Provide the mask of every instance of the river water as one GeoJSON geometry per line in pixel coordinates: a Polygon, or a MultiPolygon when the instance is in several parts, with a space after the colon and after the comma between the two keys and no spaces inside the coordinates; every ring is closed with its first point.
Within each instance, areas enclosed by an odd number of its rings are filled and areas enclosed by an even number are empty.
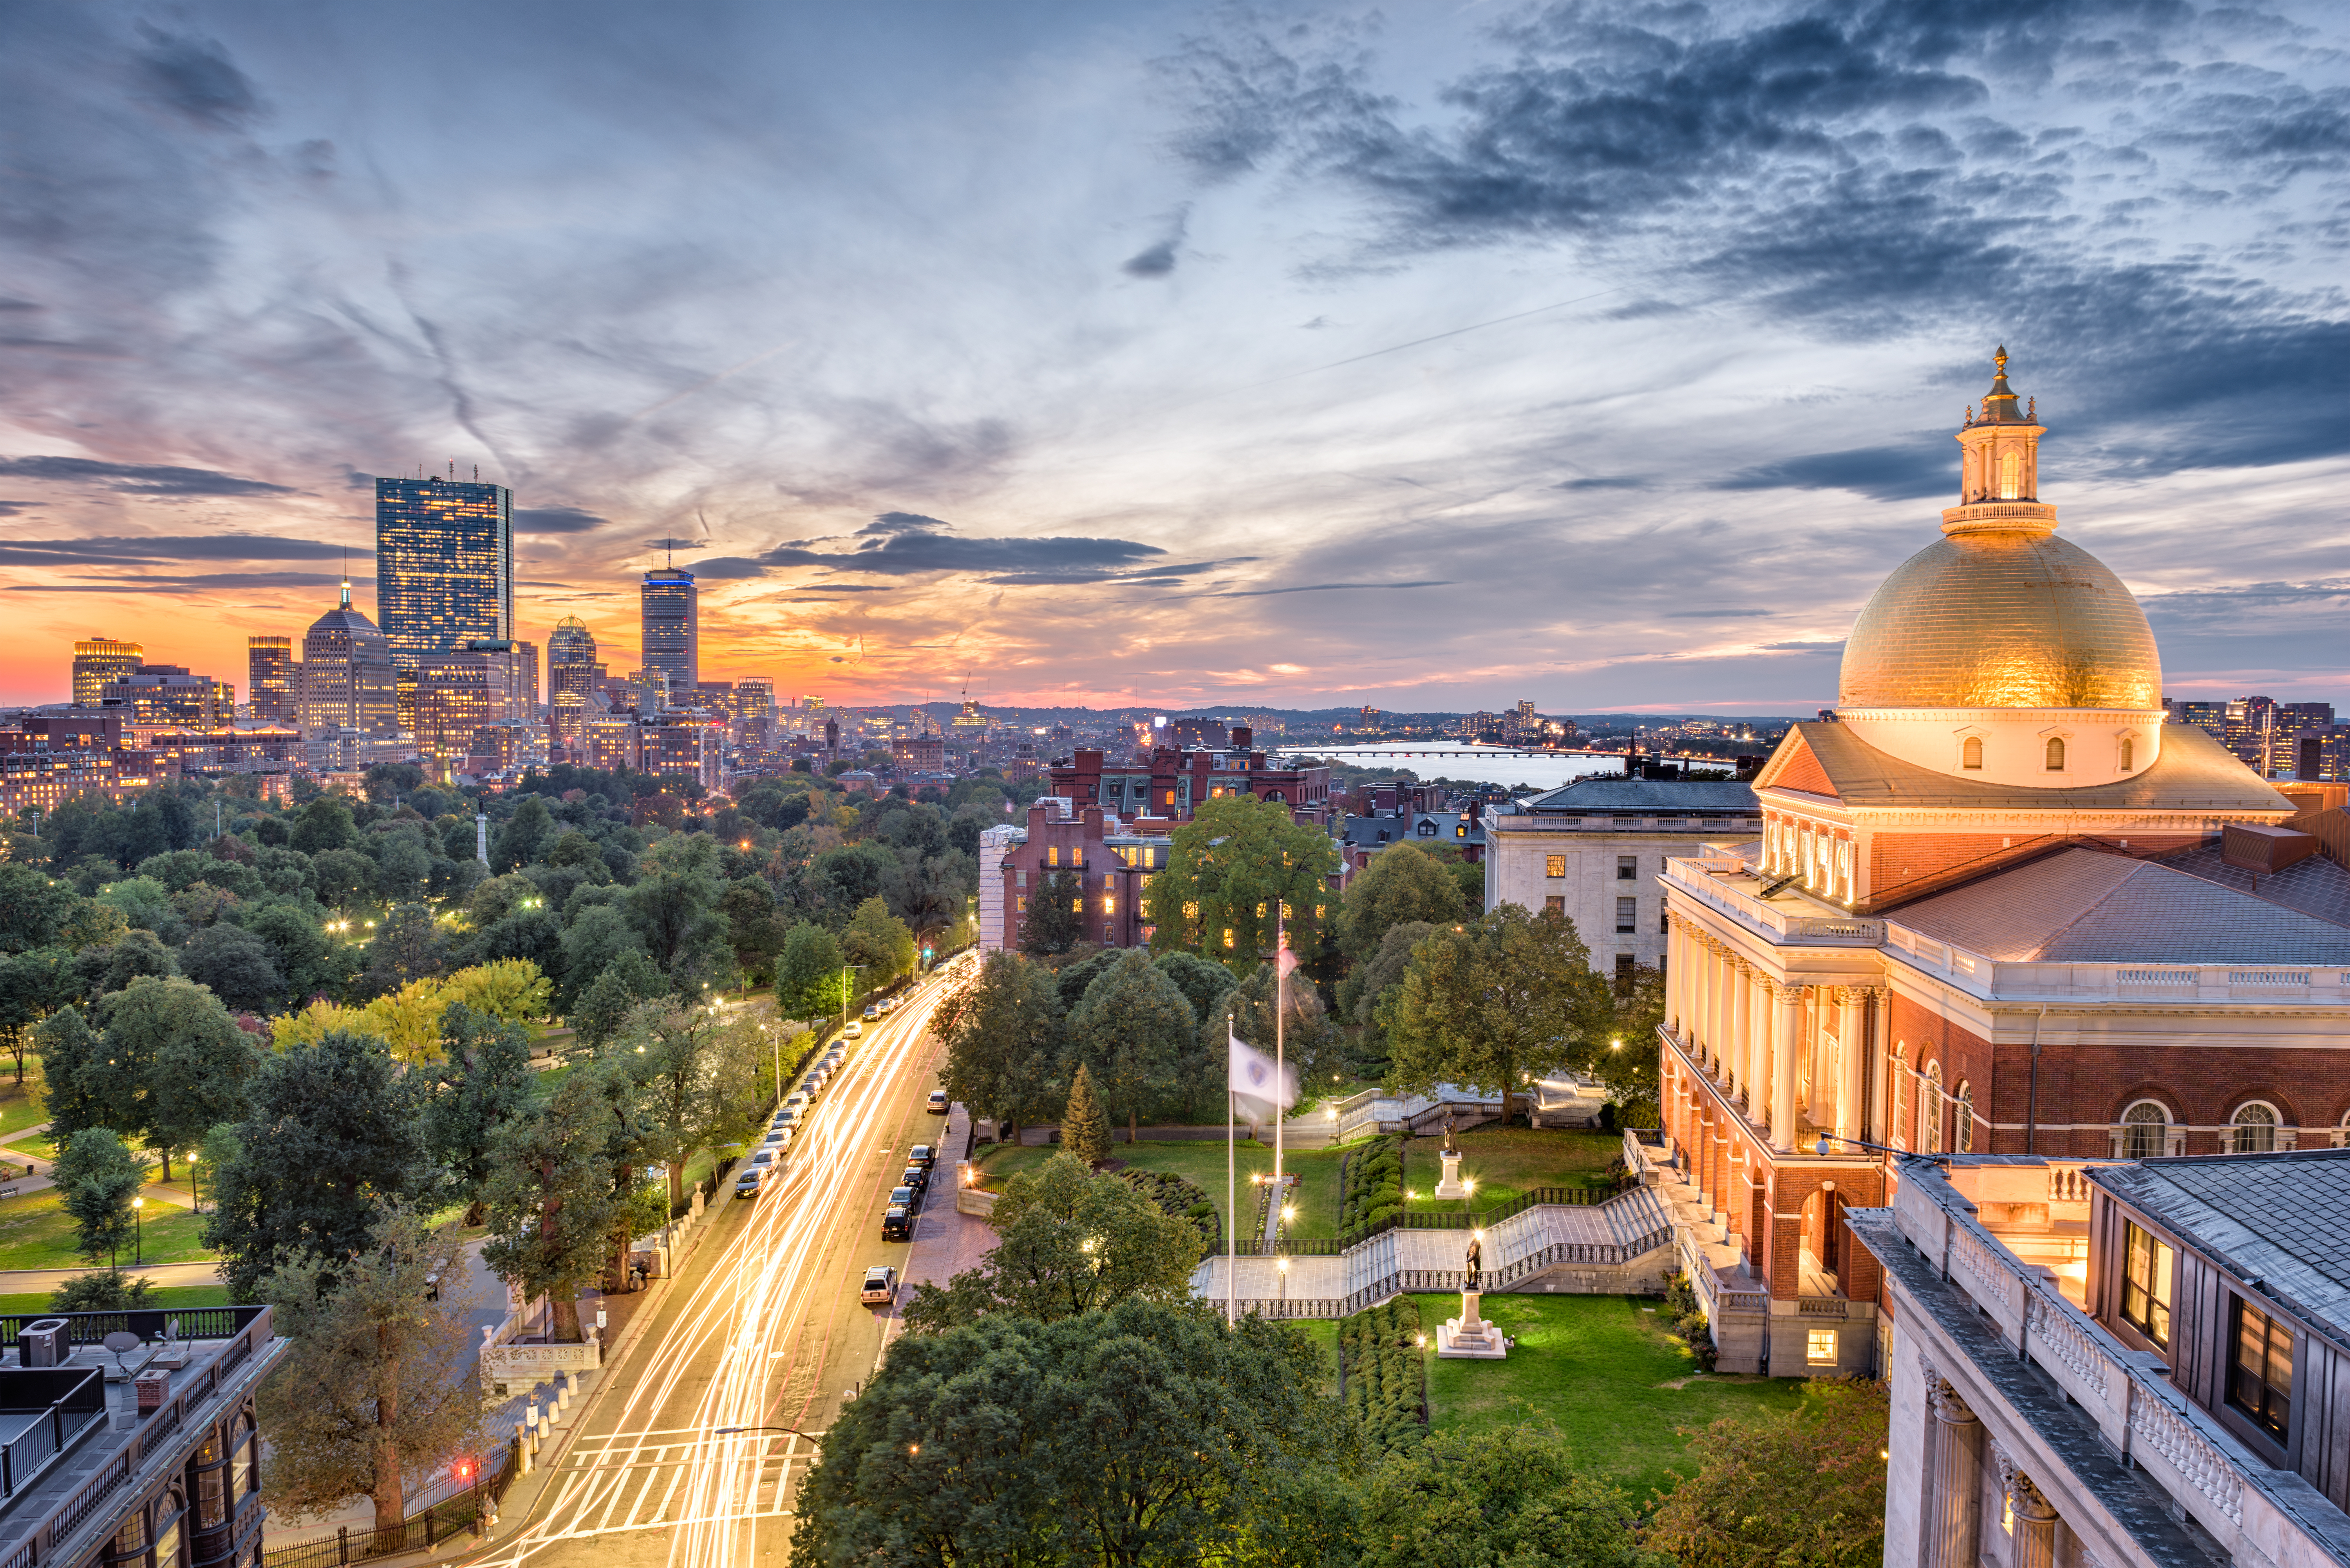
{"type": "Polygon", "coordinates": [[[1499,748],[1451,743],[1383,742],[1360,746],[1284,747],[1284,751],[1322,757],[1377,772],[1393,769],[1409,771],[1422,780],[1438,777],[1511,786],[1524,784],[1546,791],[1592,774],[1620,774],[1624,766],[1621,754],[1592,755],[1571,753],[1523,755],[1499,748]]]}

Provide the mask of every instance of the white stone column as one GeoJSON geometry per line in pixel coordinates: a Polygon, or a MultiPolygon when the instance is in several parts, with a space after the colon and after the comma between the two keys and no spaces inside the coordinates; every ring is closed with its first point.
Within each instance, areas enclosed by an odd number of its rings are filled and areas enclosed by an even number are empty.
{"type": "Polygon", "coordinates": [[[1948,1383],[1938,1379],[1929,1385],[1929,1400],[1935,1417],[1931,1437],[1933,1454],[1922,1517],[1924,1568],[1978,1568],[1982,1425],[1948,1383]]]}
{"type": "Polygon", "coordinates": [[[1680,916],[1668,912],[1667,986],[1667,1027],[1678,1036],[1682,1015],[1681,994],[1685,980],[1686,926],[1680,916]]]}
{"type": "Polygon", "coordinates": [[[1839,1137],[1856,1139],[1864,1136],[1861,1126],[1863,1068],[1871,1032],[1869,1028],[1870,992],[1865,987],[1846,987],[1839,1033],[1841,1054],[1835,1126],[1839,1137]]]}
{"type": "Polygon", "coordinates": [[[1802,1002],[1800,987],[1781,985],[1774,1011],[1770,1122],[1772,1143],[1782,1149],[1793,1147],[1797,1135],[1796,1092],[1801,1048],[1802,1002]]]}
{"type": "Polygon", "coordinates": [[[1731,1025],[1725,1054],[1725,1080],[1733,1103],[1749,1086],[1746,1044],[1751,1020],[1750,999],[1753,971],[1747,962],[1741,961],[1735,964],[1731,1006],[1731,1025]]]}

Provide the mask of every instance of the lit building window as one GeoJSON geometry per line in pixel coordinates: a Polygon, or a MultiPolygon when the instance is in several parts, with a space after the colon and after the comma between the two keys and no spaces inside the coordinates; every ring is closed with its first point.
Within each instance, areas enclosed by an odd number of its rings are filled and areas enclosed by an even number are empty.
{"type": "Polygon", "coordinates": [[[2121,1317],[2156,1345],[2167,1348],[2169,1345],[2175,1258],[2173,1249],[2134,1222],[2125,1222],[2125,1277],[2121,1317]]]}
{"type": "Polygon", "coordinates": [[[2011,452],[2003,455],[2001,464],[2001,499],[2005,500],[2017,500],[2022,495],[2020,454],[2011,452]]]}
{"type": "Polygon", "coordinates": [[[2228,1403],[2251,1417],[2266,1432],[2281,1440],[2288,1435],[2294,1369],[2293,1334],[2289,1326],[2272,1318],[2241,1298],[2235,1298],[2235,1353],[2229,1383],[2228,1403]]]}
{"type": "Polygon", "coordinates": [[[1545,857],[1545,877],[1552,878],[1561,878],[1566,875],[1566,857],[1561,853],[1545,857]]]}
{"type": "Polygon", "coordinates": [[[2162,1106],[2151,1101],[2140,1101],[2128,1107],[2125,1114],[2122,1157],[2130,1159],[2145,1159],[2163,1157],[2167,1152],[2168,1116],[2162,1106]]]}
{"type": "Polygon", "coordinates": [[[2231,1119],[2230,1152],[2238,1154],[2272,1152],[2276,1147],[2276,1134],[2279,1119],[2273,1107],[2261,1102],[2251,1102],[2239,1108],[2231,1119]]]}
{"type": "Polygon", "coordinates": [[[1223,930],[1223,945],[1228,950],[1236,948],[1234,929],[1226,927],[1223,930]]]}
{"type": "Polygon", "coordinates": [[[1834,1329],[1813,1328],[1806,1333],[1806,1362],[1812,1366],[1835,1366],[1838,1360],[1837,1334],[1834,1329]]]}

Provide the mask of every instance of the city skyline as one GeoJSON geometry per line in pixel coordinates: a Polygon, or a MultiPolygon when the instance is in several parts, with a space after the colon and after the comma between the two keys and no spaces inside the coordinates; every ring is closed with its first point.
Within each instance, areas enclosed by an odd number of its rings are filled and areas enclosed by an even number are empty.
{"type": "Polygon", "coordinates": [[[1954,431],[2002,340],[2050,430],[2043,498],[2147,606],[2174,698],[2334,698],[2344,685],[2338,575],[2344,344],[2323,110],[2342,93],[2341,18],[2313,5],[2226,26],[2194,11],[1965,17],[1929,36],[1886,14],[1730,6],[1607,36],[1558,9],[1485,21],[1280,9],[1253,26],[1223,11],[913,10],[920,23],[716,9],[567,31],[530,5],[485,16],[436,93],[499,75],[498,107],[463,147],[391,75],[434,28],[430,13],[299,15],[198,5],[162,26],[117,6],[27,14],[5,70],[35,154],[57,173],[7,229],[11,376],[0,399],[0,576],[24,632],[0,663],[0,701],[62,701],[64,645],[131,625],[154,655],[234,678],[250,635],[296,635],[328,607],[346,550],[367,588],[375,475],[469,473],[515,492],[515,637],[538,642],[576,613],[616,670],[634,667],[637,587],[668,536],[702,585],[702,671],[858,703],[972,693],[993,702],[1492,709],[1530,694],[1545,711],[1804,712],[1833,701],[1835,654],[1868,587],[1926,542],[1959,488],[1954,431]],[[1663,136],[1643,113],[1702,77],[1721,113],[1663,136]],[[897,110],[879,129],[859,105],[886,89],[897,110]]]}

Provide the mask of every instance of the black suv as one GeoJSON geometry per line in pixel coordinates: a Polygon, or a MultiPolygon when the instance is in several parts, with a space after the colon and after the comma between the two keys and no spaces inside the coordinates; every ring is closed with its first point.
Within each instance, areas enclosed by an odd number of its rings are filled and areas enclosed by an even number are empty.
{"type": "Polygon", "coordinates": [[[912,1232],[912,1213],[910,1208],[893,1202],[885,1211],[882,1220],[881,1236],[884,1241],[910,1241],[912,1232]]]}
{"type": "Polygon", "coordinates": [[[911,1147],[907,1158],[909,1164],[929,1170],[934,1166],[935,1155],[932,1146],[926,1144],[917,1144],[911,1147]]]}

